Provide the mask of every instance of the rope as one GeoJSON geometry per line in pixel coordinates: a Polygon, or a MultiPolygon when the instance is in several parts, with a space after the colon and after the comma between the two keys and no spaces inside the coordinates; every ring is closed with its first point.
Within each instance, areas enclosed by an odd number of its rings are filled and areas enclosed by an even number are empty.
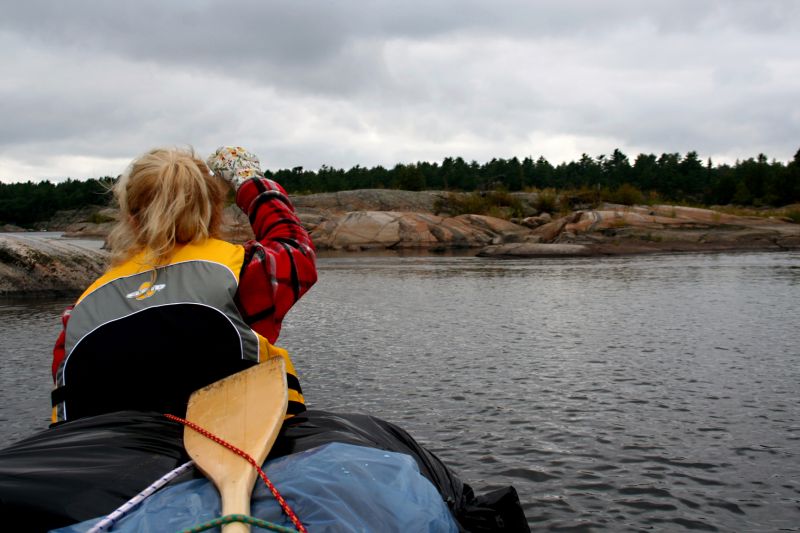
{"type": "Polygon", "coordinates": [[[235,453],[249,462],[257,471],[259,475],[279,504],[284,512],[295,526],[298,532],[303,533],[307,533],[307,531],[294,512],[254,459],[249,454],[220,438],[203,428],[194,423],[171,414],[164,414],[169,419],[181,423],[235,453]]]}
{"type": "Polygon", "coordinates": [[[256,526],[265,529],[282,533],[297,533],[297,530],[278,525],[267,521],[250,516],[239,514],[230,514],[193,527],[179,531],[178,533],[199,533],[216,527],[235,522],[241,522],[247,524],[256,526]]]}
{"type": "Polygon", "coordinates": [[[92,527],[87,533],[100,533],[109,529],[126,514],[148,497],[190,468],[194,465],[193,461],[189,461],[174,469],[157,480],[92,527]]]}

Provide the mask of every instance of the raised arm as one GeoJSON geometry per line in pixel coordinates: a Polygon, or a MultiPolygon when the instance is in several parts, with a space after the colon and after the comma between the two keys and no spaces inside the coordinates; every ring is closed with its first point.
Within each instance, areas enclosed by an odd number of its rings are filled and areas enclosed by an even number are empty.
{"type": "Polygon", "coordinates": [[[276,182],[263,178],[254,178],[244,183],[237,194],[237,203],[249,217],[256,239],[245,243],[245,261],[241,272],[237,303],[245,321],[273,344],[277,340],[283,318],[291,307],[317,280],[315,251],[310,237],[295,214],[294,209],[285,192],[276,182]]]}
{"type": "Polygon", "coordinates": [[[300,222],[284,189],[276,182],[263,177],[256,157],[245,150],[237,147],[224,147],[209,158],[209,166],[216,173],[231,183],[236,191],[236,203],[248,216],[256,238],[245,243],[245,259],[240,275],[237,304],[244,319],[252,328],[273,343],[277,340],[283,318],[291,307],[317,281],[316,256],[310,236],[300,222]]]}

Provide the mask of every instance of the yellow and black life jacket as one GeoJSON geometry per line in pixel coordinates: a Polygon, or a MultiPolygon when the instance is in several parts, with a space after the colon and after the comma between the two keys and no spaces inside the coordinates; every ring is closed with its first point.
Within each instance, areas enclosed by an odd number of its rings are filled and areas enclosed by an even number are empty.
{"type": "Polygon", "coordinates": [[[289,398],[288,417],[306,409],[296,372],[286,351],[271,344],[243,321],[235,302],[240,272],[244,258],[244,247],[210,238],[201,244],[189,244],[178,248],[169,263],[154,270],[144,264],[143,253],[111,269],[88,288],[78,300],[67,323],[64,358],[57,369],[56,388],[53,392],[53,422],[64,421],[119,410],[154,410],[183,416],[189,396],[194,390],[274,356],[282,356],[286,363],[289,398]]]}

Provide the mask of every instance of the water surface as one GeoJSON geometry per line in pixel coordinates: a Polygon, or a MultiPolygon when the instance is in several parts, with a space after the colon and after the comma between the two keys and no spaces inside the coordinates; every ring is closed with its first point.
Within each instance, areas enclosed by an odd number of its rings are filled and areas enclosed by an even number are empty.
{"type": "MultiPolygon", "coordinates": [[[[367,257],[356,255],[320,259],[320,281],[286,318],[280,344],[291,350],[310,406],[334,411],[367,412],[402,425],[479,491],[513,484],[520,494],[531,526],[542,530],[677,531],[797,531],[800,520],[800,362],[800,253],[668,255],[598,259],[490,260],[471,257],[367,257]]],[[[0,443],[10,442],[47,426],[50,348],[59,328],[58,315],[66,300],[0,303],[0,443]]]]}

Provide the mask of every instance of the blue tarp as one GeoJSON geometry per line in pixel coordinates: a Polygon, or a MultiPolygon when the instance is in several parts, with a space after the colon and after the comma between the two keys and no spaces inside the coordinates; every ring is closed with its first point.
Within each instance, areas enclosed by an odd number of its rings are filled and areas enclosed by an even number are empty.
{"type": "MultiPolygon", "coordinates": [[[[440,494],[431,482],[420,474],[416,461],[409,455],[349,444],[329,443],[310,450],[271,460],[265,463],[264,471],[311,533],[349,531],[458,532],[458,527],[440,494]]],[[[198,525],[221,516],[219,496],[212,484],[204,479],[196,479],[168,487],[156,493],[115,525],[111,531],[137,533],[173,532],[198,525]]],[[[287,527],[293,527],[261,480],[257,479],[251,506],[251,515],[287,527]]],[[[103,517],[52,531],[59,533],[85,533],[103,517]]]]}

